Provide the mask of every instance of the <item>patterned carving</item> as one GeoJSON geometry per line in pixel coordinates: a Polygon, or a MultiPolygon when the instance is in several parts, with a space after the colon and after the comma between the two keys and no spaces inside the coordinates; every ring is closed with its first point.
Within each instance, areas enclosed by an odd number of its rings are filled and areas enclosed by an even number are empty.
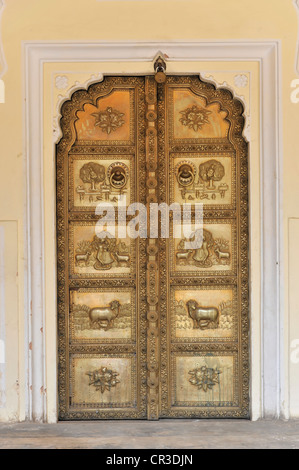
{"type": "MultiPolygon", "coordinates": [[[[236,178],[238,187],[231,187],[232,193],[231,204],[226,206],[226,210],[216,202],[207,209],[209,202],[204,200],[204,223],[208,220],[212,223],[232,223],[232,237],[229,251],[231,255],[232,271],[219,273],[215,271],[211,272],[211,268],[201,268],[200,273],[193,270],[187,273],[171,271],[170,280],[166,265],[175,258],[174,242],[160,239],[159,259],[160,285],[161,372],[161,416],[171,418],[207,418],[212,417],[223,418],[228,417],[245,418],[249,416],[249,405],[248,318],[248,194],[247,145],[242,136],[244,125],[243,109],[241,103],[236,100],[228,90],[220,89],[195,77],[184,77],[168,76],[166,86],[174,90],[176,86],[189,88],[195,96],[204,97],[208,107],[211,102],[217,102],[221,111],[225,111],[230,124],[226,138],[204,139],[204,126],[198,139],[173,139],[172,130],[173,118],[166,109],[173,104],[171,92],[167,104],[162,86],[158,86],[158,126],[159,140],[158,144],[159,178],[159,189],[160,201],[165,201],[167,193],[161,183],[168,177],[169,167],[174,171],[173,158],[194,162],[199,155],[214,160],[229,154],[238,167],[238,174],[232,165],[233,184],[236,178]],[[174,362],[176,354],[191,356],[199,354],[209,356],[237,353],[234,357],[233,399],[210,403],[208,400],[200,402],[184,400],[177,403],[175,396],[176,376],[167,366],[170,356],[174,362]],[[178,310],[170,309],[167,288],[168,281],[172,285],[187,291],[197,285],[199,289],[221,289],[227,286],[235,286],[236,290],[232,301],[227,300],[215,305],[220,313],[219,327],[213,330],[192,329],[192,321],[188,315],[185,302],[180,305],[180,325],[177,316],[173,316],[173,329],[189,321],[192,330],[208,336],[199,339],[190,337],[172,337],[172,343],[169,336],[170,313],[178,310]],[[220,338],[213,336],[221,330],[226,337],[220,338]],[[167,124],[169,142],[165,137],[165,120],[167,124]],[[235,255],[241,261],[237,271],[235,261],[235,255]],[[235,232],[235,222],[240,226],[240,232],[235,232]],[[238,204],[234,210],[235,192],[238,204]],[[172,398],[168,397],[171,388],[172,398]],[[212,337],[208,331],[215,332],[212,337]],[[235,342],[239,338],[240,343],[235,342]]],[[[211,225],[208,229],[214,238],[228,238],[219,234],[215,236],[211,225]]],[[[219,247],[219,255],[227,250],[219,247]]],[[[201,366],[189,368],[186,373],[201,366]]],[[[171,202],[175,201],[171,189],[171,202]]],[[[194,297],[199,303],[201,297],[194,297]]],[[[220,186],[221,182],[213,185],[220,186]]],[[[214,368],[218,366],[207,366],[214,368]]]]}
{"type": "Polygon", "coordinates": [[[112,387],[114,387],[121,382],[117,379],[118,373],[106,367],[101,367],[101,369],[95,370],[86,374],[89,376],[89,385],[94,386],[97,391],[101,391],[103,394],[106,390],[110,391],[112,387]]]}
{"type": "Polygon", "coordinates": [[[83,240],[77,243],[76,253],[75,258],[77,266],[92,267],[96,270],[108,270],[114,267],[129,266],[130,258],[129,249],[125,242],[120,241],[111,236],[108,232],[106,236],[101,238],[96,235],[94,236],[93,240],[83,240]]]}
{"type": "Polygon", "coordinates": [[[67,76],[63,75],[57,75],[55,79],[55,84],[56,88],[61,90],[67,88],[69,83],[67,76]]]}
{"type": "Polygon", "coordinates": [[[247,86],[248,82],[248,77],[246,75],[242,74],[239,74],[234,77],[234,82],[237,87],[241,88],[245,88],[247,86]]]}
{"type": "Polygon", "coordinates": [[[198,388],[198,390],[202,390],[206,392],[217,384],[219,384],[219,374],[222,372],[216,368],[211,368],[203,366],[190,371],[188,373],[192,376],[189,380],[190,383],[198,388]]]}
{"type": "Polygon", "coordinates": [[[212,113],[202,107],[194,106],[185,109],[185,110],[179,112],[183,115],[182,116],[179,120],[182,124],[183,125],[194,130],[196,132],[201,129],[205,124],[209,124],[209,122],[208,115],[212,113]]]}
{"type": "MultiPolygon", "coordinates": [[[[148,419],[158,419],[159,413],[159,370],[158,366],[159,360],[159,343],[158,320],[158,306],[159,292],[158,269],[158,250],[155,239],[147,239],[147,252],[148,256],[147,269],[147,298],[148,312],[147,317],[148,321],[147,340],[148,353],[147,358],[147,366],[148,374],[147,378],[148,392],[148,419]]],[[[146,146],[147,178],[146,182],[148,202],[157,200],[157,187],[158,183],[157,176],[157,131],[155,125],[157,117],[157,94],[156,90],[157,86],[153,77],[146,77],[146,99],[147,105],[146,122],[147,126],[146,133],[146,146]]],[[[149,204],[148,206],[148,216],[149,214],[149,204]]]]}
{"type": "Polygon", "coordinates": [[[126,187],[129,177],[129,170],[126,164],[122,162],[113,162],[107,169],[107,173],[104,165],[94,162],[87,162],[80,169],[79,175],[81,180],[85,185],[78,185],[76,188],[76,192],[80,198],[80,202],[82,202],[87,198],[89,202],[95,202],[95,204],[101,201],[117,202],[127,192],[126,187]]]}
{"type": "MultiPolygon", "coordinates": [[[[217,322],[213,322],[208,319],[208,321],[204,320],[200,321],[200,316],[198,321],[193,319],[191,315],[189,315],[189,307],[181,300],[180,302],[176,301],[174,303],[174,308],[176,324],[176,329],[184,330],[194,328],[206,329],[211,328],[219,328],[224,330],[228,330],[232,329],[233,325],[233,306],[231,301],[222,302],[219,307],[215,308],[218,312],[218,318],[221,311],[220,320],[217,322]],[[186,314],[186,309],[188,312],[188,317],[186,314]],[[202,326],[199,326],[201,322],[202,326]]],[[[194,302],[198,305],[197,301],[192,301],[194,302]]]]}
{"type": "Polygon", "coordinates": [[[178,245],[178,249],[176,253],[176,261],[178,265],[188,265],[203,268],[208,268],[214,265],[229,265],[231,257],[230,252],[229,241],[223,238],[214,239],[212,233],[205,229],[200,229],[188,238],[181,239],[178,245]],[[193,244],[197,248],[192,248],[193,244]]]}
{"type": "Polygon", "coordinates": [[[235,176],[236,172],[235,163],[235,156],[226,152],[219,155],[212,155],[212,159],[207,159],[210,155],[204,156],[203,154],[193,155],[189,155],[189,159],[184,158],[184,154],[182,153],[171,159],[171,169],[175,174],[176,178],[174,178],[170,188],[170,194],[171,202],[187,203],[194,204],[200,202],[204,204],[203,209],[207,211],[207,205],[216,209],[220,208],[231,209],[235,208],[235,176]]]}
{"type": "MultiPolygon", "coordinates": [[[[216,160],[209,160],[199,166],[199,177],[200,177],[202,181],[207,182],[206,188],[212,190],[216,189],[216,188],[213,182],[222,180],[223,177],[225,173],[223,165],[218,161],[216,160]]],[[[221,191],[219,188],[220,193],[221,195],[221,191]]]]}
{"type": "Polygon", "coordinates": [[[105,131],[108,135],[112,132],[114,132],[119,128],[125,123],[124,117],[124,113],[122,113],[115,109],[111,107],[107,107],[105,111],[101,111],[96,113],[91,113],[96,119],[95,123],[95,127],[97,126],[101,128],[104,133],[105,131]]]}

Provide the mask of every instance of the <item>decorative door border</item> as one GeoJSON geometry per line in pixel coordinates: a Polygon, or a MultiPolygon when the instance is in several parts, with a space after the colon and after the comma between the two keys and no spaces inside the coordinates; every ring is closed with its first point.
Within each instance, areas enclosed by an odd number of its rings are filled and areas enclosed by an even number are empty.
{"type": "MultiPolygon", "coordinates": [[[[58,414],[48,413],[45,394],[40,392],[46,389],[46,348],[44,281],[44,261],[45,257],[44,234],[43,165],[43,64],[53,62],[129,62],[136,61],[144,64],[144,74],[152,73],[152,62],[159,49],[169,57],[168,62],[229,61],[258,61],[260,65],[260,136],[261,244],[261,323],[260,327],[261,349],[261,386],[259,411],[253,413],[251,419],[289,417],[284,404],[287,396],[284,384],[283,301],[282,230],[281,197],[282,154],[281,107],[280,97],[281,77],[280,70],[281,62],[280,41],[255,42],[251,41],[207,42],[123,42],[119,43],[81,42],[44,42],[24,41],[23,45],[24,101],[24,150],[26,170],[25,260],[27,268],[25,275],[25,301],[24,310],[25,336],[26,418],[30,420],[55,422],[58,414]]],[[[251,376],[255,373],[251,362],[251,376]]]]}

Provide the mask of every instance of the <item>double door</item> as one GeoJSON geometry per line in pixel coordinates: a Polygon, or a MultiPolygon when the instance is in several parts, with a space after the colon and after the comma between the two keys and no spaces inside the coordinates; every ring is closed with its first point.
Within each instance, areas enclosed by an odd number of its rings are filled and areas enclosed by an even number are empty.
{"type": "Polygon", "coordinates": [[[247,418],[249,413],[248,290],[248,207],[247,144],[242,136],[244,122],[242,105],[226,89],[218,89],[194,76],[167,76],[166,82],[158,84],[153,76],[139,77],[109,77],[85,90],[76,91],[62,107],[61,125],[63,136],[57,146],[57,241],[59,394],[59,416],[61,420],[82,419],[135,419],[232,417],[247,418]]]}

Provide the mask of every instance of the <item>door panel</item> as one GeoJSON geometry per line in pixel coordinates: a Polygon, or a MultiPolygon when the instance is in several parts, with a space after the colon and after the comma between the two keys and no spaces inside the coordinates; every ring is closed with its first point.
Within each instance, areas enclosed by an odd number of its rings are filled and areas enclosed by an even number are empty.
{"type": "Polygon", "coordinates": [[[59,357],[59,419],[147,418],[146,367],[146,305],[144,301],[146,294],[146,248],[144,239],[133,239],[127,236],[120,238],[108,226],[104,232],[96,225],[100,218],[94,211],[99,203],[104,207],[115,207],[117,219],[125,229],[129,219],[117,210],[120,199],[124,207],[135,201],[145,202],[145,86],[143,77],[107,77],[104,82],[94,85],[87,91],[79,91],[73,94],[72,100],[63,105],[61,124],[63,136],[57,147],[57,214],[59,357]]]}
{"type": "Polygon", "coordinates": [[[247,145],[242,136],[244,123],[242,105],[226,89],[218,89],[194,76],[167,76],[167,83],[157,84],[153,76],[143,77],[109,77],[85,91],[74,92],[71,100],[63,104],[61,124],[63,136],[57,147],[57,218],[59,374],[59,419],[154,419],[172,417],[249,417],[248,288],[248,194],[247,145]],[[151,207],[153,203],[178,204],[180,208],[189,207],[194,221],[196,203],[203,204],[203,226],[201,243],[193,249],[188,243],[194,241],[194,234],[175,236],[177,222],[170,211],[170,235],[164,239],[165,220],[160,216],[159,238],[152,235],[151,207]],[[132,238],[127,233],[121,237],[109,227],[99,236],[99,216],[95,212],[97,205],[114,207],[117,221],[124,230],[132,220],[132,214],[124,214],[124,209],[134,202],[142,202],[147,212],[147,236],[132,238]]]}
{"type": "Polygon", "coordinates": [[[170,231],[170,239],[161,240],[159,255],[160,277],[161,404],[160,417],[249,417],[248,385],[248,253],[247,146],[242,136],[243,125],[242,106],[227,90],[218,89],[201,81],[196,77],[167,77],[166,85],[158,85],[158,133],[160,137],[159,182],[160,202],[190,205],[194,215],[195,203],[203,203],[203,224],[202,243],[195,249],[188,249],[186,244],[192,237],[174,238],[174,231],[170,231]]]}

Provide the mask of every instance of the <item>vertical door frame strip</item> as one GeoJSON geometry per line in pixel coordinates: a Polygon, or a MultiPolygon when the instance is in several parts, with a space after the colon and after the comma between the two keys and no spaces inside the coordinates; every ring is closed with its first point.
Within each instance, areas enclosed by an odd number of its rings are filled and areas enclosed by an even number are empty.
{"type": "Polygon", "coordinates": [[[148,419],[155,420],[159,418],[159,369],[160,363],[158,326],[159,316],[159,310],[158,306],[159,300],[158,257],[158,238],[150,238],[150,205],[157,202],[157,129],[156,125],[157,117],[157,85],[153,76],[145,76],[146,116],[146,166],[147,206],[147,213],[148,217],[147,222],[148,235],[147,242],[147,306],[148,310],[147,315],[148,324],[147,339],[147,373],[148,397],[147,395],[148,407],[148,419]]]}
{"type": "Polygon", "coordinates": [[[231,61],[256,61],[260,63],[261,179],[261,271],[262,275],[261,288],[261,351],[262,359],[260,412],[252,418],[288,418],[287,385],[284,381],[283,297],[282,231],[281,196],[282,155],[281,106],[280,98],[281,76],[281,49],[279,40],[259,42],[252,41],[194,42],[123,42],[119,43],[81,42],[46,42],[24,41],[22,45],[23,57],[23,69],[24,129],[23,133],[24,161],[26,175],[25,242],[25,303],[24,307],[25,323],[24,345],[25,349],[25,374],[27,378],[26,395],[26,418],[30,420],[54,422],[57,418],[53,412],[49,413],[46,397],[42,391],[46,390],[46,353],[44,263],[45,256],[44,235],[43,160],[43,67],[45,63],[62,62],[106,62],[105,73],[109,74],[109,62],[129,62],[136,61],[145,65],[141,75],[152,73],[152,61],[160,49],[168,58],[168,62],[231,61]]]}

